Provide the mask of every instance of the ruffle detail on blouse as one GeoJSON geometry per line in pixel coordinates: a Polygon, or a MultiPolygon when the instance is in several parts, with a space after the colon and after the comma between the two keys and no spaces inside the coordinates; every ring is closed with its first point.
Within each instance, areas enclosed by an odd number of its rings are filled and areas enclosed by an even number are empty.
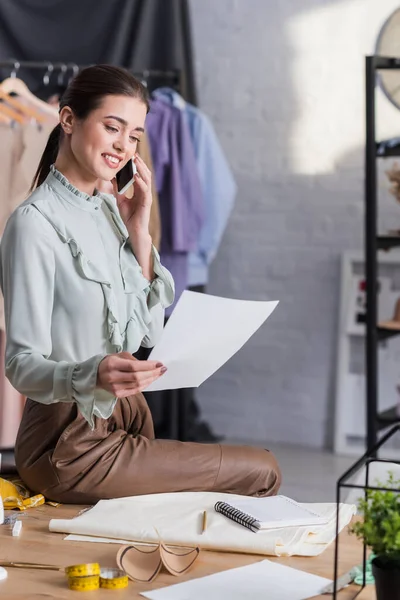
{"type": "Polygon", "coordinates": [[[164,309],[171,305],[173,303],[175,295],[175,287],[173,278],[169,271],[161,264],[159,253],[153,245],[152,251],[153,255],[153,267],[156,278],[150,283],[147,305],[149,310],[160,303],[164,309]]]}
{"type": "MultiPolygon", "coordinates": [[[[108,337],[109,341],[117,352],[121,352],[124,348],[124,337],[121,333],[121,329],[119,319],[117,301],[109,279],[104,267],[101,263],[97,264],[85,256],[77,240],[71,235],[66,226],[59,217],[57,219],[57,214],[41,204],[37,205],[34,205],[39,211],[49,222],[55,230],[62,241],[67,244],[72,256],[75,260],[78,273],[88,280],[98,283],[102,289],[107,309],[106,313],[108,337]]],[[[132,294],[132,307],[130,311],[132,320],[135,319],[137,326],[135,330],[131,329],[134,334],[134,339],[130,339],[129,347],[137,346],[131,352],[136,351],[140,345],[141,341],[147,334],[149,330],[147,325],[152,320],[145,302],[144,305],[145,311],[148,315],[148,319],[145,320],[138,315],[136,309],[139,299],[132,294]]],[[[142,292],[144,299],[146,294],[142,292]]]]}
{"type": "Polygon", "coordinates": [[[98,368],[99,364],[104,357],[103,355],[97,355],[81,363],[77,363],[74,367],[70,380],[70,389],[69,399],[75,400],[80,411],[87,421],[92,429],[94,428],[94,416],[104,419],[108,419],[111,415],[114,409],[117,400],[114,395],[107,391],[96,387],[98,368]]]}
{"type": "Polygon", "coordinates": [[[160,303],[164,309],[173,304],[175,293],[175,288],[172,276],[168,270],[162,266],[159,254],[154,245],[152,248],[154,273],[156,277],[151,283],[143,276],[141,267],[137,263],[136,259],[132,260],[133,254],[129,239],[128,232],[116,208],[115,199],[112,195],[106,194],[100,194],[110,211],[114,222],[120,233],[123,240],[120,251],[120,266],[124,284],[125,293],[138,293],[145,290],[148,296],[147,303],[147,308],[150,309],[160,303]]]}
{"type": "Polygon", "coordinates": [[[115,346],[117,352],[122,351],[123,347],[123,339],[120,332],[116,298],[110,283],[99,267],[85,257],[83,252],[75,239],[67,235],[67,232],[60,232],[58,228],[53,224],[58,234],[64,243],[67,243],[73,257],[77,262],[78,266],[78,270],[82,276],[89,280],[99,283],[101,285],[107,308],[107,323],[110,343],[115,346]]]}
{"type": "Polygon", "coordinates": [[[142,275],[142,270],[135,257],[131,248],[127,230],[119,214],[114,197],[106,194],[100,194],[101,198],[108,208],[121,239],[119,255],[120,268],[127,300],[127,323],[120,323],[117,300],[107,272],[107,267],[100,258],[89,260],[76,239],[58,211],[49,204],[34,201],[32,204],[52,226],[63,243],[67,244],[72,256],[76,262],[77,270],[82,277],[101,285],[107,310],[106,314],[108,338],[115,352],[128,351],[132,353],[136,352],[149,332],[149,326],[152,320],[150,309],[160,303],[164,308],[172,304],[174,297],[174,284],[171,274],[161,265],[158,253],[153,246],[153,251],[155,279],[151,283],[142,275]]]}

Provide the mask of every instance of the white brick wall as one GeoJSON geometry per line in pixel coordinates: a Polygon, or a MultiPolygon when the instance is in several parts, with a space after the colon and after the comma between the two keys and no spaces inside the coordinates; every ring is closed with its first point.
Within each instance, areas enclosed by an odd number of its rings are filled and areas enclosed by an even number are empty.
{"type": "MultiPolygon", "coordinates": [[[[282,441],[320,447],[330,443],[333,406],[337,319],[339,295],[339,258],[342,250],[362,248],[363,231],[364,55],[373,53],[379,27],[399,3],[394,0],[191,0],[200,106],[211,116],[240,186],[236,206],[211,274],[209,292],[229,297],[281,300],[279,307],[266,324],[241,351],[197,392],[205,417],[214,424],[215,430],[231,438],[282,441]]],[[[400,136],[400,113],[380,94],[378,95],[380,137],[400,136]]],[[[381,182],[382,225],[400,227],[400,209],[387,193],[382,165],[381,182]]]]}

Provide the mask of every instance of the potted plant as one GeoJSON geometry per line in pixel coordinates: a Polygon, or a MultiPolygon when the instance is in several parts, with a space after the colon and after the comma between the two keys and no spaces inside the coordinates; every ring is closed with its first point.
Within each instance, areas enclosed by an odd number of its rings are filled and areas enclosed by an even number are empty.
{"type": "Polygon", "coordinates": [[[379,481],[375,487],[381,487],[393,489],[393,491],[387,491],[367,490],[365,498],[359,501],[358,507],[363,516],[362,520],[356,522],[350,530],[370,548],[375,556],[372,561],[372,570],[375,581],[377,600],[400,600],[400,480],[395,480],[393,473],[390,473],[387,483],[383,485],[379,481]]]}

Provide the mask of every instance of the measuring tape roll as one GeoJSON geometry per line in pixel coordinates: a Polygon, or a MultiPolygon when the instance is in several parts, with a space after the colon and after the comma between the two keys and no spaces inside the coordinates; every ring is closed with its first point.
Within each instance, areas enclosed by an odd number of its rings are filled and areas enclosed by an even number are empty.
{"type": "Polygon", "coordinates": [[[124,588],[128,586],[128,577],[125,572],[116,568],[105,568],[101,569],[100,576],[100,587],[106,589],[120,589],[124,588]]]}
{"type": "Polygon", "coordinates": [[[65,572],[68,577],[79,577],[100,575],[100,565],[97,563],[89,563],[83,564],[72,565],[65,568],[65,572]]]}
{"type": "Polygon", "coordinates": [[[88,591],[95,590],[99,589],[99,575],[88,575],[90,576],[72,577],[68,577],[68,583],[69,589],[76,591],[88,591]]]}
{"type": "Polygon", "coordinates": [[[121,589],[128,586],[128,577],[124,571],[114,568],[104,568],[100,569],[99,563],[89,563],[87,564],[82,564],[66,567],[65,572],[67,576],[69,589],[77,591],[86,591],[95,590],[100,588],[109,589],[121,589]]]}

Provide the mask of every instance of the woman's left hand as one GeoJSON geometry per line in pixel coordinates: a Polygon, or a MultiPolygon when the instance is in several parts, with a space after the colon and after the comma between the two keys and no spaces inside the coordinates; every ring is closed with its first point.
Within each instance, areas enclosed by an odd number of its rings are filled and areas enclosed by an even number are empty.
{"type": "Polygon", "coordinates": [[[151,172],[139,155],[135,155],[134,160],[137,169],[137,173],[134,177],[133,189],[134,191],[133,197],[129,197],[118,193],[117,188],[116,179],[112,180],[114,195],[116,199],[120,215],[129,232],[148,235],[149,227],[149,222],[152,202],[151,181],[151,172]]]}

